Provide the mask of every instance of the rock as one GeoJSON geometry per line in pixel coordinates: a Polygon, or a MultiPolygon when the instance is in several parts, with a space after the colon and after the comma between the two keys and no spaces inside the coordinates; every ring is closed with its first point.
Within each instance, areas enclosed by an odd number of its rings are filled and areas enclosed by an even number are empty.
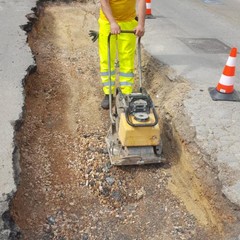
{"type": "Polygon", "coordinates": [[[143,198],[143,197],[146,193],[143,187],[141,189],[136,191],[136,199],[139,200],[143,198]]]}
{"type": "Polygon", "coordinates": [[[111,186],[114,184],[115,180],[113,177],[106,177],[106,182],[111,186]]]}
{"type": "Polygon", "coordinates": [[[111,195],[111,197],[115,200],[119,202],[120,200],[121,202],[122,196],[121,198],[121,193],[118,191],[113,191],[111,195]]]}
{"type": "Polygon", "coordinates": [[[47,223],[51,225],[54,225],[56,222],[55,218],[52,216],[51,216],[47,218],[47,223]]]}
{"type": "Polygon", "coordinates": [[[110,189],[107,187],[104,186],[100,188],[100,190],[101,194],[105,196],[109,196],[110,193],[110,189]]]}
{"type": "Polygon", "coordinates": [[[30,14],[26,14],[25,17],[30,21],[36,20],[39,18],[33,13],[28,13],[30,14]]]}
{"type": "Polygon", "coordinates": [[[89,237],[87,233],[84,233],[82,237],[82,240],[88,240],[89,238],[89,237]]]}

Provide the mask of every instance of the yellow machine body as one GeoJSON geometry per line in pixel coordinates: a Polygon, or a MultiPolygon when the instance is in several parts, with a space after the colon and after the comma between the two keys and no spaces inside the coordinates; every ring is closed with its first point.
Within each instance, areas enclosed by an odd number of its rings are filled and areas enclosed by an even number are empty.
{"type": "Polygon", "coordinates": [[[142,124],[143,126],[134,127],[129,125],[126,119],[125,113],[121,113],[120,117],[119,128],[118,136],[121,143],[123,147],[142,146],[156,146],[160,144],[160,132],[159,123],[154,126],[144,126],[144,124],[154,123],[155,119],[154,115],[150,112],[148,121],[140,122],[134,119],[134,116],[130,116],[132,123],[137,124],[142,124]]]}

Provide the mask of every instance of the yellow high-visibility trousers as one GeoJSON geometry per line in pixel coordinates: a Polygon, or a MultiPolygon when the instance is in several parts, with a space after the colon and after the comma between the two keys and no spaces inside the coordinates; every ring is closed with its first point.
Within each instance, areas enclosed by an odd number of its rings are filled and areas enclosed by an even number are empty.
{"type": "MultiPolygon", "coordinates": [[[[116,71],[115,66],[116,54],[118,54],[119,66],[119,82],[120,88],[123,94],[128,94],[132,93],[133,86],[134,82],[134,64],[136,45],[136,35],[129,33],[123,33],[116,35],[112,35],[110,39],[110,45],[111,67],[109,71],[108,67],[108,38],[110,31],[110,26],[109,22],[101,19],[99,19],[99,37],[98,41],[99,45],[100,71],[101,78],[103,86],[103,90],[105,94],[110,94],[110,89],[109,72],[111,70],[111,93],[113,94],[115,90],[116,71]]],[[[122,30],[133,30],[137,27],[137,22],[134,18],[134,20],[125,22],[117,22],[122,30]]]]}

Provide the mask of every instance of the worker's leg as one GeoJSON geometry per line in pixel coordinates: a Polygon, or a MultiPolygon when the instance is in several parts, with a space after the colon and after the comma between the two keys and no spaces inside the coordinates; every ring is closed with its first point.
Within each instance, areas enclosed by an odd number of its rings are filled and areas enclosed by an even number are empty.
{"type": "MultiPolygon", "coordinates": [[[[108,21],[105,21],[100,19],[98,20],[99,24],[99,49],[100,67],[100,71],[101,79],[103,86],[103,90],[105,94],[109,94],[110,92],[109,70],[108,67],[108,36],[110,32],[110,25],[108,21]]],[[[115,67],[114,63],[116,56],[116,36],[111,36],[110,43],[111,66],[111,89],[112,89],[111,93],[113,94],[115,89],[115,67]]]]}
{"type": "MultiPolygon", "coordinates": [[[[134,81],[134,62],[135,58],[136,42],[136,37],[134,34],[126,33],[122,33],[118,35],[118,50],[119,66],[120,64],[119,71],[119,82],[121,90],[124,94],[129,94],[132,92],[134,81]]],[[[129,22],[123,22],[119,23],[120,26],[122,30],[134,30],[137,25],[137,20],[133,20],[129,22]]]]}

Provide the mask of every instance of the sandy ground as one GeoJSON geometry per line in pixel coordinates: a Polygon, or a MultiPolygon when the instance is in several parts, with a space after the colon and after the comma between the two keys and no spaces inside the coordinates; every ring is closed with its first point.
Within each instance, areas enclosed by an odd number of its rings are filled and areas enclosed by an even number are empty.
{"type": "MultiPolygon", "coordinates": [[[[159,107],[160,123],[163,128],[164,156],[167,160],[165,164],[136,167],[114,167],[110,164],[104,139],[110,123],[108,111],[100,109],[100,103],[103,96],[100,84],[97,43],[93,43],[87,34],[90,29],[97,29],[97,22],[96,18],[97,8],[95,4],[58,4],[47,4],[39,13],[38,19],[28,36],[28,41],[36,59],[37,68],[25,79],[25,104],[22,121],[16,129],[16,142],[20,155],[20,165],[21,169],[19,186],[11,205],[11,215],[19,229],[14,239],[85,239],[123,240],[134,239],[150,240],[207,239],[223,239],[230,226],[235,226],[237,219],[227,208],[216,215],[216,211],[223,207],[222,203],[209,202],[207,191],[202,191],[202,185],[191,186],[194,182],[194,176],[184,176],[179,168],[178,160],[179,156],[187,161],[192,158],[183,151],[194,137],[194,132],[185,121],[186,117],[182,112],[182,101],[189,87],[186,81],[166,78],[167,68],[143,52],[143,72],[146,80],[144,84],[159,107]],[[179,128],[185,138],[176,137],[171,124],[172,114],[178,118],[179,128]],[[198,190],[206,195],[199,197],[198,190]],[[196,192],[191,190],[196,187],[196,192]],[[171,109],[170,113],[165,109],[171,109]]],[[[183,162],[182,166],[190,172],[194,171],[183,162]]]]}

